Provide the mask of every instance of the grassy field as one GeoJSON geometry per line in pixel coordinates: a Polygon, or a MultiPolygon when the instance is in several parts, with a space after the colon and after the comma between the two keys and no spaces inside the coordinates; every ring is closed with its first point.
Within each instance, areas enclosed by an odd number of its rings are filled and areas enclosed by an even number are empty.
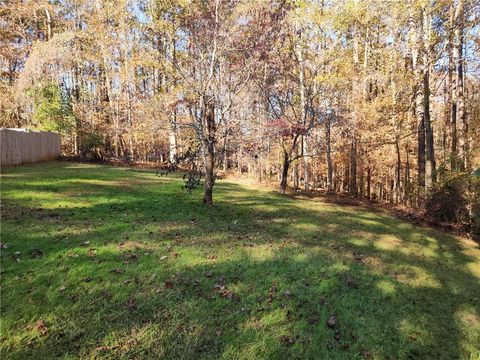
{"type": "Polygon", "coordinates": [[[3,359],[52,358],[279,359],[480,359],[480,249],[475,243],[426,228],[413,226],[386,215],[309,200],[294,200],[257,187],[226,180],[217,182],[214,196],[215,206],[209,210],[201,204],[201,189],[191,194],[181,190],[182,180],[177,176],[157,177],[150,172],[83,164],[55,162],[4,169],[2,176],[1,261],[1,354],[3,359]]]}

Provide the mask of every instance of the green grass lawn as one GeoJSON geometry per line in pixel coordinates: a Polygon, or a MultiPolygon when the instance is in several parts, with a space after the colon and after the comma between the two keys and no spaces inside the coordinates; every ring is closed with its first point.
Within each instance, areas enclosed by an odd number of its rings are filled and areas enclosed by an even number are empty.
{"type": "Polygon", "coordinates": [[[151,172],[84,164],[54,162],[2,169],[2,203],[1,240],[6,246],[1,253],[1,358],[26,359],[79,358],[254,359],[480,359],[480,248],[474,243],[434,230],[411,225],[383,214],[323,203],[316,200],[294,200],[261,188],[226,180],[219,181],[215,187],[214,207],[210,209],[201,205],[201,189],[189,194],[181,189],[182,182],[179,176],[157,177],[151,172]]]}

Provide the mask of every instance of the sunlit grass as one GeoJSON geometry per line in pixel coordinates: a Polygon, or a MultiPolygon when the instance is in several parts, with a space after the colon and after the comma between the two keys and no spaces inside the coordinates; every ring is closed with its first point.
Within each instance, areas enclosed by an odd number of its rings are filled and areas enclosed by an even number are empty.
{"type": "Polygon", "coordinates": [[[1,254],[1,353],[6,358],[74,358],[265,359],[349,359],[353,358],[404,359],[480,359],[480,251],[477,244],[429,229],[410,225],[380,213],[372,213],[356,208],[325,204],[317,200],[296,200],[281,196],[246,181],[218,181],[215,190],[215,205],[211,210],[201,205],[201,190],[188,193],[182,190],[180,176],[157,177],[151,172],[84,164],[54,162],[6,169],[2,175],[2,244],[8,244],[1,254]],[[337,321],[331,328],[326,324],[333,313],[337,321]]]}

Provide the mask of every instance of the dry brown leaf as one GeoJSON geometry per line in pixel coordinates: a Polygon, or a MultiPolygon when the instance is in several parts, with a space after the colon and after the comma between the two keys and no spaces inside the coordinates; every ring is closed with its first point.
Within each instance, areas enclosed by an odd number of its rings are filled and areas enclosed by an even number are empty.
{"type": "Polygon", "coordinates": [[[335,314],[332,314],[328,320],[327,322],[327,326],[331,328],[333,328],[335,326],[336,322],[337,319],[335,314]]]}

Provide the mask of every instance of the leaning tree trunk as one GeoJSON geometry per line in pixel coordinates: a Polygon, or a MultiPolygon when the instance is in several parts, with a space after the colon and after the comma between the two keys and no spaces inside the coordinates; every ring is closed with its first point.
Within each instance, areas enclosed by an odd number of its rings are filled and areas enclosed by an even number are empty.
{"type": "Polygon", "coordinates": [[[203,202],[209,206],[213,204],[213,199],[212,197],[215,178],[214,173],[215,141],[215,125],[214,108],[213,104],[207,104],[206,108],[205,119],[206,135],[203,141],[203,145],[205,164],[205,182],[204,191],[203,202]]]}

